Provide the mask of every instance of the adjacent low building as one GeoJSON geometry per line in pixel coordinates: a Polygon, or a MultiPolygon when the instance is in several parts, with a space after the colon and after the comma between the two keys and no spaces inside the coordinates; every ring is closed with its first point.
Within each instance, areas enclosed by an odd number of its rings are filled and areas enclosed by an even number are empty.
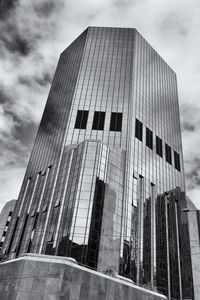
{"type": "Polygon", "coordinates": [[[200,209],[197,209],[196,207],[191,200],[187,197],[187,208],[184,213],[188,215],[190,238],[191,257],[192,263],[193,280],[194,288],[194,298],[195,300],[199,300],[200,298],[200,209]]]}
{"type": "Polygon", "coordinates": [[[0,249],[2,248],[5,238],[9,228],[9,226],[12,216],[13,211],[16,204],[16,200],[14,199],[9,201],[4,205],[4,206],[1,211],[0,216],[0,249]]]}

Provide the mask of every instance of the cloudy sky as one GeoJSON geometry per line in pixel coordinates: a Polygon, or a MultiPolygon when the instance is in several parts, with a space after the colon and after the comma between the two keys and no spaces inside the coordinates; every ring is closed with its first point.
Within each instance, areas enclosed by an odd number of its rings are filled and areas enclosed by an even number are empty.
{"type": "Polygon", "coordinates": [[[0,5],[0,156],[0,208],[10,199],[17,198],[23,178],[30,153],[47,97],[60,52],[64,50],[85,28],[91,25],[103,26],[135,27],[175,71],[178,77],[178,84],[184,156],[188,195],[200,209],[200,89],[200,0],[194,0],[76,0],[1,0],[0,5]]]}

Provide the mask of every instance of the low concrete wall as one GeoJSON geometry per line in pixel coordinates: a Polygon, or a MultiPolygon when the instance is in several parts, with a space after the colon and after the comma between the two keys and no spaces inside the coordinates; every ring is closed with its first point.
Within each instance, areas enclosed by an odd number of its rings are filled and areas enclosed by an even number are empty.
{"type": "Polygon", "coordinates": [[[11,260],[0,264],[0,300],[41,300],[39,299],[51,300],[59,299],[66,300],[119,300],[123,299],[128,300],[163,300],[167,298],[157,293],[137,286],[131,283],[99,273],[78,265],[70,261],[66,258],[52,256],[29,254],[17,259],[11,260]]]}

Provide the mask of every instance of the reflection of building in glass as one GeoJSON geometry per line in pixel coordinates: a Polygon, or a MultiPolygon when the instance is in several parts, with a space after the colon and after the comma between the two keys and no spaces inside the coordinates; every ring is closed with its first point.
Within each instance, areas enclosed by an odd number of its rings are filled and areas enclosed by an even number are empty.
{"type": "Polygon", "coordinates": [[[4,251],[11,257],[16,257],[26,252],[42,253],[74,257],[78,262],[101,271],[110,268],[140,284],[154,287],[173,298],[192,298],[192,279],[190,253],[188,242],[187,216],[182,216],[181,207],[186,206],[184,195],[185,187],[177,91],[175,74],[170,68],[135,29],[109,28],[90,27],[77,38],[61,55],[35,142],[22,186],[10,234],[5,243],[4,251]]]}

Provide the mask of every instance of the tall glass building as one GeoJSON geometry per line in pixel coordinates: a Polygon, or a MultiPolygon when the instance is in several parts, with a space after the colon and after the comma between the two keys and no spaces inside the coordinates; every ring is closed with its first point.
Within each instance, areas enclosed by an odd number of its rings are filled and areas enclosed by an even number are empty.
{"type": "Polygon", "coordinates": [[[61,54],[25,175],[9,233],[4,244],[4,252],[11,258],[17,257],[27,252],[48,254],[74,257],[79,263],[103,272],[111,269],[137,283],[156,288],[172,299],[193,298],[191,262],[188,231],[187,214],[182,214],[182,208],[186,206],[184,172],[176,78],[175,73],[135,29],[123,28],[89,27],[61,54]]]}

